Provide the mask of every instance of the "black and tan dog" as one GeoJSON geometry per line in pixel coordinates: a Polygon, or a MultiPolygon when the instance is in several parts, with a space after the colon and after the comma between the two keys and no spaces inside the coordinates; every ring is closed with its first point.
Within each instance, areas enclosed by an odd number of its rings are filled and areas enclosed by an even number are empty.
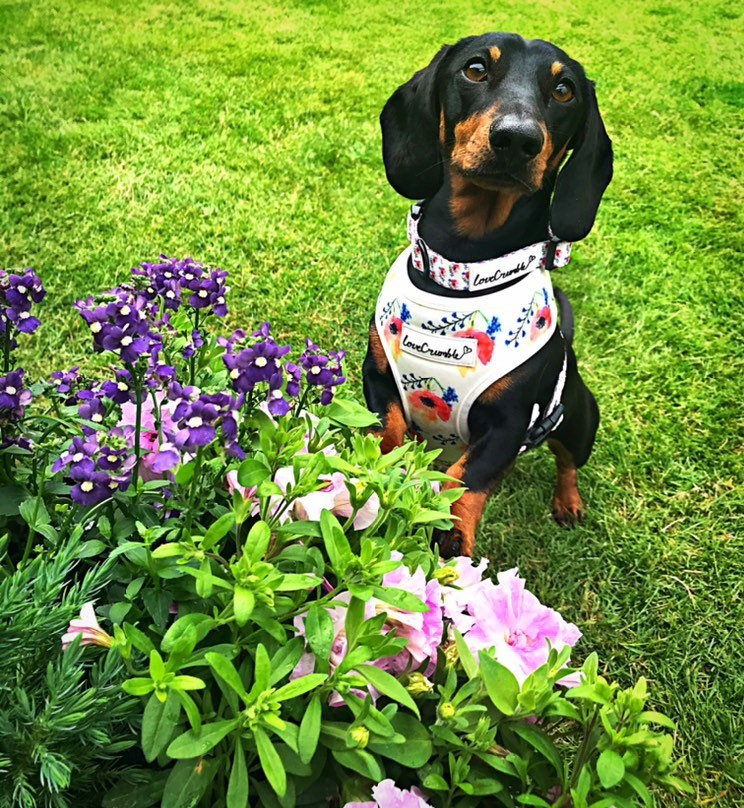
{"type": "MultiPolygon", "coordinates": [[[[397,192],[411,199],[425,199],[418,222],[418,234],[430,249],[452,261],[481,262],[551,238],[573,243],[586,237],[593,225],[601,198],[612,177],[612,146],[600,116],[593,83],[587,79],[582,66],[553,44],[509,34],[486,34],[443,47],[428,66],[395,91],[382,111],[383,156],[388,180],[397,192]]],[[[525,442],[540,443],[528,436],[534,404],[547,408],[562,369],[567,369],[560,397],[563,417],[547,441],[556,458],[558,475],[553,504],[554,519],[566,526],[583,518],[583,505],[577,486],[577,469],[589,459],[600,417],[596,401],[579,374],[571,343],[573,324],[568,300],[556,289],[562,322],[540,351],[481,393],[468,413],[469,446],[448,471],[468,489],[454,507],[455,527],[440,540],[442,555],[473,554],[476,530],[488,496],[513,464],[525,442]]],[[[368,407],[381,417],[383,452],[400,444],[410,428],[390,364],[373,319],[364,371],[364,388],[368,407]]],[[[479,292],[444,289],[408,263],[410,283],[425,292],[460,300],[479,292]]]]}

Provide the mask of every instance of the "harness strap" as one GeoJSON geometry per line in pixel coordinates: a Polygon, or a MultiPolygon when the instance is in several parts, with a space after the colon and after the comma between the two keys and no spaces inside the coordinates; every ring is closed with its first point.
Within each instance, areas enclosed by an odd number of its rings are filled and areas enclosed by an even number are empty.
{"type": "Polygon", "coordinates": [[[564,349],[564,356],[562,368],[556,383],[553,395],[541,419],[539,404],[534,404],[532,418],[519,454],[523,453],[542,444],[563,420],[564,412],[564,406],[561,401],[562,394],[565,386],[567,366],[567,354],[564,349]]]}

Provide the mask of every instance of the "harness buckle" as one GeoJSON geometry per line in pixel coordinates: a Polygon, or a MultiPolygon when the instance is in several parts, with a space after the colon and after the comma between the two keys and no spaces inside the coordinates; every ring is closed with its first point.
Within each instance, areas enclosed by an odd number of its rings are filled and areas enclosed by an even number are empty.
{"type": "Polygon", "coordinates": [[[536,448],[544,442],[554,430],[562,419],[564,411],[564,405],[560,401],[550,414],[546,416],[529,429],[523,443],[526,449],[536,448]]]}

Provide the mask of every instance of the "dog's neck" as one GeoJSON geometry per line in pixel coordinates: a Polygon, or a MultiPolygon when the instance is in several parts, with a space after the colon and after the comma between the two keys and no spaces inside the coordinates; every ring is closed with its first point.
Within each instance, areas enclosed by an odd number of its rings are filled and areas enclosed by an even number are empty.
{"type": "Polygon", "coordinates": [[[549,180],[543,188],[531,195],[514,199],[509,192],[483,190],[471,185],[467,186],[460,179],[447,177],[437,193],[426,202],[419,226],[420,235],[431,249],[453,261],[472,262],[494,258],[548,238],[549,209],[553,183],[549,180]]]}

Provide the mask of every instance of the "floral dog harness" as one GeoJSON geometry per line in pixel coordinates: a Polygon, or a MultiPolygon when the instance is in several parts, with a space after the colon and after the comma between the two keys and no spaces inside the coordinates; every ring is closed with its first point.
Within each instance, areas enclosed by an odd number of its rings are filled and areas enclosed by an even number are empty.
{"type": "MultiPolygon", "coordinates": [[[[441,459],[449,463],[461,456],[469,442],[468,414],[475,400],[490,386],[532,357],[549,341],[557,326],[557,310],[550,274],[545,265],[550,251],[554,250],[553,266],[566,264],[570,255],[570,245],[545,243],[536,244],[497,259],[468,264],[451,262],[432,252],[417,235],[417,210],[415,206],[408,223],[412,245],[399,256],[387,275],[377,303],[375,323],[397,385],[408,422],[413,432],[434,448],[442,449],[441,459]],[[429,276],[440,285],[460,289],[477,289],[493,287],[493,291],[469,298],[453,298],[421,291],[410,281],[408,273],[409,258],[418,271],[429,269],[429,276]]],[[[566,358],[552,399],[542,417],[550,426],[538,442],[526,439],[521,451],[540,442],[562,419],[561,396],[565,379],[566,358]]],[[[541,408],[535,403],[530,428],[538,422],[541,408]]]]}

